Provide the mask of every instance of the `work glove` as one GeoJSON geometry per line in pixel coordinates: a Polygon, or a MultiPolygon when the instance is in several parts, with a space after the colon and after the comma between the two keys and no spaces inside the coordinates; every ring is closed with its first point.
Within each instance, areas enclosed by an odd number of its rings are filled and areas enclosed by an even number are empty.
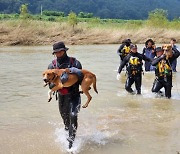
{"type": "Polygon", "coordinates": [[[120,80],[120,73],[118,73],[116,77],[117,80],[120,80]]]}
{"type": "Polygon", "coordinates": [[[65,82],[67,82],[67,81],[69,77],[68,73],[67,72],[63,72],[61,76],[60,75],[60,79],[63,85],[65,82]]]}

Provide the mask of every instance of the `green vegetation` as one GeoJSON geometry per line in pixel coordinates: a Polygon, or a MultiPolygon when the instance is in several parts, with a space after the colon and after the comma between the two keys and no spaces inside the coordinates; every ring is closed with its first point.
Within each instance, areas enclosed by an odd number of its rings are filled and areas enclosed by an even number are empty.
{"type": "Polygon", "coordinates": [[[48,16],[57,16],[60,17],[58,16],[63,17],[65,16],[65,13],[64,12],[52,11],[43,11],[43,15],[48,16]]]}
{"type": "Polygon", "coordinates": [[[74,12],[71,12],[68,16],[68,22],[73,28],[74,30],[74,26],[77,25],[78,21],[77,16],[74,12]]]}
{"type": "Polygon", "coordinates": [[[168,22],[167,16],[168,14],[166,10],[158,9],[155,10],[150,12],[149,15],[149,16],[147,21],[148,25],[156,27],[167,27],[169,23],[168,22]]]}
{"type": "Polygon", "coordinates": [[[92,28],[90,27],[103,28],[109,28],[107,27],[114,29],[118,28],[135,29],[144,27],[148,26],[149,27],[161,28],[174,29],[180,29],[180,19],[167,20],[169,19],[167,17],[168,13],[166,10],[159,9],[156,9],[150,12],[149,12],[147,20],[133,20],[113,19],[101,19],[97,17],[93,17],[93,14],[92,14],[81,12],[77,15],[73,12],[69,13],[66,17],[64,12],[50,11],[43,11],[43,15],[33,15],[28,13],[28,5],[24,4],[20,6],[20,14],[0,14],[0,20],[12,20],[23,19],[34,20],[47,21],[63,23],[63,22],[67,22],[74,28],[75,25],[82,23],[86,26],[92,28]]]}
{"type": "Polygon", "coordinates": [[[22,4],[20,8],[20,16],[18,16],[22,19],[26,19],[31,18],[31,16],[28,12],[28,4],[22,4]]]}
{"type": "Polygon", "coordinates": [[[90,13],[80,12],[78,15],[79,18],[93,18],[93,13],[90,13]]]}
{"type": "Polygon", "coordinates": [[[1,44],[6,45],[26,45],[49,44],[55,40],[63,40],[70,44],[100,44],[115,43],[119,43],[125,38],[131,38],[134,43],[144,43],[144,40],[151,38],[155,40],[160,43],[167,42],[170,38],[175,37],[179,42],[180,34],[180,19],[177,18],[170,21],[167,17],[167,10],[157,9],[149,12],[147,20],[135,20],[113,19],[102,19],[98,17],[94,17],[93,14],[90,14],[82,12],[78,14],[71,12],[67,15],[65,13],[56,11],[44,11],[40,14],[30,14],[28,9],[28,5],[23,4],[20,8],[20,14],[0,14],[0,30],[1,36],[0,40],[1,44]]]}

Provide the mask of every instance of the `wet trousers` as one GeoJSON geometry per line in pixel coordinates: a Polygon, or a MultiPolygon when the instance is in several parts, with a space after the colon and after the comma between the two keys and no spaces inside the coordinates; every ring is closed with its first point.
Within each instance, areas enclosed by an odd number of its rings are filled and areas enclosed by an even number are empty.
{"type": "Polygon", "coordinates": [[[126,81],[125,88],[128,92],[132,93],[133,91],[131,87],[134,82],[135,82],[135,87],[137,91],[137,94],[141,94],[141,88],[142,80],[142,76],[140,73],[139,75],[135,75],[134,77],[134,75],[128,76],[127,80],[126,81]]]}
{"type": "Polygon", "coordinates": [[[81,99],[81,98],[79,93],[75,95],[74,94],[70,94],[62,95],[58,94],[59,111],[62,118],[65,126],[65,130],[68,131],[69,131],[69,138],[68,140],[74,141],[75,138],[78,125],[78,112],[80,111],[81,99]]]}
{"type": "Polygon", "coordinates": [[[160,79],[156,78],[154,81],[152,89],[153,90],[151,91],[156,93],[160,91],[160,89],[164,87],[165,91],[165,96],[169,98],[171,97],[172,82],[172,79],[167,80],[167,81],[164,79],[160,79]]]}

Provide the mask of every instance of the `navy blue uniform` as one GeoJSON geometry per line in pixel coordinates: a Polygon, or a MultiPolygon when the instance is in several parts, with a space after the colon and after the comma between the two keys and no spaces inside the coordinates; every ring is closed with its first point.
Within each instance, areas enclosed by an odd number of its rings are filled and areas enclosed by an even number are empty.
{"type": "Polygon", "coordinates": [[[171,97],[172,81],[172,62],[179,57],[180,53],[177,49],[173,49],[174,51],[173,56],[171,58],[167,59],[166,60],[166,56],[164,55],[161,56],[156,58],[152,61],[152,65],[155,66],[156,66],[155,72],[156,78],[153,84],[152,91],[156,93],[160,91],[160,89],[164,87],[165,89],[165,96],[169,98],[171,97]],[[162,63],[163,61],[164,69],[163,68],[162,72],[160,68],[162,68],[162,63]]]}
{"type": "Polygon", "coordinates": [[[119,67],[118,72],[119,73],[121,73],[122,70],[125,65],[127,65],[127,71],[128,77],[126,81],[125,88],[128,92],[132,93],[133,91],[131,87],[134,82],[135,82],[135,86],[137,91],[137,94],[141,94],[141,90],[142,74],[142,64],[143,66],[142,60],[149,61],[150,61],[150,59],[143,55],[139,53],[132,53],[132,52],[126,56],[119,67]]]}

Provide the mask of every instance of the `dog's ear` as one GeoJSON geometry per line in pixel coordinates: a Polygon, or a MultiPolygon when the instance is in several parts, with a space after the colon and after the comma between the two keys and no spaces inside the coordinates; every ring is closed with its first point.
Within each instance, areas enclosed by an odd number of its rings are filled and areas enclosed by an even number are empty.
{"type": "Polygon", "coordinates": [[[45,73],[45,72],[43,72],[42,74],[44,77],[45,73]]]}
{"type": "Polygon", "coordinates": [[[56,75],[54,74],[57,74],[58,71],[57,70],[53,70],[52,73],[52,74],[56,75]]]}
{"type": "Polygon", "coordinates": [[[166,45],[162,45],[162,49],[164,50],[164,46],[166,45]]]}
{"type": "Polygon", "coordinates": [[[56,73],[59,71],[52,71],[52,74],[55,76],[59,75],[56,73]]]}
{"type": "Polygon", "coordinates": [[[172,44],[167,45],[171,48],[172,48],[172,44]]]}

